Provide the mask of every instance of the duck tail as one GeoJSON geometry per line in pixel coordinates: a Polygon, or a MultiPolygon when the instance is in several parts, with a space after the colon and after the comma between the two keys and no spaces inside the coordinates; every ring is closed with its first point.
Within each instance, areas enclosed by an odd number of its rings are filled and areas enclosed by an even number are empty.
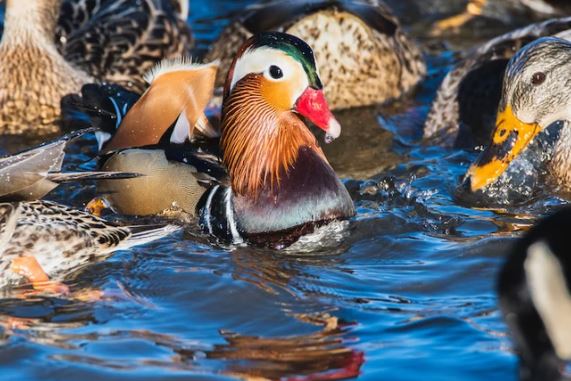
{"type": "Polygon", "coordinates": [[[146,244],[170,235],[181,230],[181,226],[171,225],[137,225],[128,227],[131,232],[131,236],[119,243],[113,250],[125,250],[137,246],[146,244]]]}
{"type": "Polygon", "coordinates": [[[55,183],[61,183],[77,181],[100,180],[128,179],[139,177],[144,175],[139,173],[106,171],[88,171],[84,172],[69,172],[61,173],[63,172],[47,173],[47,179],[55,183]]]}
{"type": "Polygon", "coordinates": [[[62,118],[63,124],[65,128],[74,130],[80,128],[92,126],[100,130],[95,134],[100,148],[112,137],[117,129],[120,125],[128,111],[139,98],[139,94],[127,90],[120,86],[112,84],[87,84],[82,87],[81,91],[81,95],[75,94],[71,94],[63,97],[61,102],[62,118]]]}

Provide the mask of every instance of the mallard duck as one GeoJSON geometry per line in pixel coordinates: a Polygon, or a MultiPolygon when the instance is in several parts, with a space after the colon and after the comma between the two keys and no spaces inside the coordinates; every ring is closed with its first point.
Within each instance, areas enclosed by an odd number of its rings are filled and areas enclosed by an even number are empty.
{"type": "MultiPolygon", "coordinates": [[[[222,113],[220,147],[223,154],[219,162],[208,160],[195,144],[179,145],[189,136],[189,128],[200,118],[201,107],[183,112],[164,123],[164,135],[158,145],[113,153],[108,147],[116,149],[129,146],[129,139],[133,134],[119,134],[129,118],[145,124],[146,120],[137,117],[136,112],[151,104],[160,109],[166,108],[161,103],[178,102],[181,98],[177,94],[206,94],[182,79],[186,75],[203,80],[205,89],[212,90],[216,72],[211,65],[183,67],[176,65],[171,68],[165,66],[154,75],[154,80],[145,94],[125,115],[113,118],[111,125],[122,119],[116,136],[121,136],[120,140],[112,139],[102,147],[109,157],[101,167],[106,170],[129,171],[136,169],[148,175],[144,178],[117,182],[113,193],[102,197],[116,210],[135,214],[158,213],[164,207],[162,194],[170,194],[167,205],[189,206],[188,212],[198,215],[200,225],[209,233],[225,240],[265,242],[272,236],[294,238],[329,220],[348,218],[354,214],[354,206],[349,194],[328,163],[314,136],[298,115],[307,118],[324,131],[326,143],[340,136],[340,126],[331,113],[323,93],[323,86],[317,71],[312,50],[305,42],[294,36],[277,32],[269,32],[256,35],[247,40],[229,71],[225,87],[222,113]],[[179,79],[164,87],[162,79],[166,76],[179,79]],[[160,97],[160,102],[153,103],[148,93],[160,97]],[[207,189],[199,185],[205,182],[212,184],[207,189]],[[165,93],[155,92],[155,84],[165,93]]],[[[209,97],[193,97],[197,105],[205,107],[209,97]]],[[[122,100],[113,100],[111,109],[121,110],[122,100]]],[[[155,133],[152,141],[143,141],[142,145],[155,143],[160,133],[155,133]]],[[[94,109],[100,118],[102,103],[96,103],[94,109]]],[[[100,98],[109,100],[109,94],[104,93],[100,98]]]]}
{"type": "Polygon", "coordinates": [[[104,259],[114,251],[123,250],[159,239],[179,229],[173,225],[161,226],[129,226],[121,227],[85,212],[49,201],[0,202],[0,275],[0,288],[21,283],[23,279],[31,282],[34,288],[44,291],[63,292],[66,287],[52,281],[59,281],[70,272],[90,263],[104,259]]]}
{"type": "MultiPolygon", "coordinates": [[[[221,68],[228,68],[243,42],[254,34],[265,31],[280,31],[292,34],[304,40],[314,49],[320,76],[327,85],[325,89],[326,97],[333,110],[382,103],[395,99],[412,90],[425,74],[426,69],[419,49],[405,34],[396,18],[381,0],[344,0],[334,1],[312,0],[288,0],[257,4],[247,9],[223,31],[206,56],[207,61],[221,59],[221,68]]],[[[226,77],[227,70],[221,70],[217,79],[217,86],[223,86],[226,77]]]]}
{"type": "Polygon", "coordinates": [[[424,126],[424,139],[426,143],[439,145],[473,147],[487,144],[495,125],[497,111],[502,93],[502,83],[504,79],[504,73],[509,60],[522,46],[541,37],[553,35],[560,33],[562,37],[571,35],[571,16],[535,24],[519,29],[493,39],[472,51],[451,70],[444,79],[433,102],[424,126]]]}
{"type": "Polygon", "coordinates": [[[107,172],[101,171],[61,172],[64,156],[64,149],[70,141],[86,133],[95,131],[95,129],[84,129],[68,134],[53,141],[27,150],[18,154],[0,158],[0,201],[28,201],[40,199],[56,188],[59,184],[72,181],[114,179],[138,177],[136,174],[107,172]]]}
{"type": "Polygon", "coordinates": [[[571,191],[571,131],[570,127],[571,115],[571,41],[555,37],[543,37],[525,46],[511,59],[506,71],[503,89],[497,117],[495,130],[487,147],[468,171],[467,178],[473,191],[481,190],[497,181],[515,159],[528,149],[532,149],[529,145],[544,134],[549,133],[546,129],[557,122],[563,122],[564,126],[559,131],[551,155],[546,155],[541,165],[547,168],[548,181],[563,191],[571,191]]]}
{"type": "Polygon", "coordinates": [[[498,287],[499,301],[505,320],[511,331],[520,363],[520,381],[551,381],[567,379],[563,377],[564,361],[571,361],[571,337],[569,337],[571,322],[571,297],[570,293],[571,263],[568,253],[569,241],[569,233],[571,229],[571,209],[566,208],[540,222],[516,243],[499,275],[498,287]]]}
{"type": "Polygon", "coordinates": [[[464,11],[461,13],[437,22],[433,30],[433,34],[443,34],[444,32],[460,28],[472,19],[479,17],[484,17],[496,20],[509,25],[520,23],[523,21],[537,21],[553,17],[567,15],[571,13],[571,3],[567,0],[469,0],[464,11]]]}
{"type": "MultiPolygon", "coordinates": [[[[60,100],[63,95],[78,92],[83,84],[90,83],[97,79],[116,82],[139,90],[142,83],[142,74],[164,57],[176,56],[186,51],[190,41],[190,32],[186,26],[185,15],[180,13],[174,0],[143,0],[139,1],[121,0],[114,1],[102,0],[6,0],[4,32],[0,46],[0,78],[4,78],[0,86],[0,134],[20,134],[26,132],[41,134],[55,133],[59,130],[60,100]]],[[[180,0],[180,6],[186,4],[185,0],[180,0]]]]}

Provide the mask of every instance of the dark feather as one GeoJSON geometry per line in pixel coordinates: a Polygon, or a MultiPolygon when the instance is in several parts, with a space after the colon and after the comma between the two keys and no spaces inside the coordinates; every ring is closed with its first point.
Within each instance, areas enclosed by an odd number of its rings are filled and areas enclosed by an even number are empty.
{"type": "Polygon", "coordinates": [[[120,179],[126,179],[140,177],[144,175],[138,173],[120,172],[113,172],[93,171],[85,172],[47,173],[47,179],[53,182],[58,183],[62,183],[76,181],[103,180],[120,179]]]}
{"type": "Polygon", "coordinates": [[[128,111],[139,98],[138,94],[125,89],[119,85],[109,84],[87,84],[82,87],[81,92],[81,96],[75,94],[66,96],[62,99],[61,106],[64,125],[69,127],[85,125],[86,124],[97,128],[102,131],[113,135],[128,111]]]}
{"type": "Polygon", "coordinates": [[[61,53],[66,59],[95,78],[121,84],[126,87],[142,92],[146,86],[142,76],[163,58],[188,55],[192,41],[190,31],[183,16],[179,15],[180,7],[171,0],[66,0],[62,4],[56,39],[61,53]]]}
{"type": "Polygon", "coordinates": [[[281,0],[254,6],[243,16],[242,23],[248,31],[254,34],[274,29],[294,21],[302,16],[333,7],[346,12],[351,13],[359,17],[372,28],[383,34],[389,35],[393,35],[398,27],[398,23],[387,7],[381,1],[375,0],[290,0],[285,1],[281,0]]]}

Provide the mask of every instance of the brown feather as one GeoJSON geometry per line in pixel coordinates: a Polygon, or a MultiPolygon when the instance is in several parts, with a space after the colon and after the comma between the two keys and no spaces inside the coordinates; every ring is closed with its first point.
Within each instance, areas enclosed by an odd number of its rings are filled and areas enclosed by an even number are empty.
{"type": "Polygon", "coordinates": [[[226,98],[223,107],[223,116],[221,146],[224,153],[224,163],[227,167],[231,178],[233,191],[238,194],[256,196],[261,189],[268,186],[272,189],[279,188],[280,180],[280,174],[288,171],[295,164],[300,146],[306,146],[313,149],[325,158],[314,136],[296,114],[290,110],[280,111],[268,104],[261,92],[262,76],[258,74],[250,74],[237,83],[230,96],[226,98]]]}
{"type": "Polygon", "coordinates": [[[204,116],[204,110],[212,96],[217,69],[216,64],[165,72],[157,76],[147,90],[129,111],[113,138],[105,147],[106,151],[157,144],[168,129],[177,119],[181,113],[185,112],[190,128],[189,137],[192,133],[192,129],[204,116]]]}

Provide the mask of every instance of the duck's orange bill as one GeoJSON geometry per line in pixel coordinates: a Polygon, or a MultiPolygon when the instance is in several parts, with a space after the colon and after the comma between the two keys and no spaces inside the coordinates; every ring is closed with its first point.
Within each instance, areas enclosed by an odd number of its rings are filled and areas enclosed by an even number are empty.
{"type": "Polygon", "coordinates": [[[541,130],[540,126],[535,123],[525,123],[519,120],[514,114],[511,106],[507,106],[504,110],[498,113],[495,130],[492,137],[492,141],[488,147],[482,152],[476,161],[469,169],[467,176],[469,177],[472,191],[477,191],[491,184],[495,181],[503,174],[510,164],[529,144],[533,139],[541,130]]]}
{"type": "Polygon", "coordinates": [[[319,90],[308,87],[299,98],[296,103],[295,108],[298,113],[307,118],[313,123],[326,132],[326,136],[325,141],[328,143],[339,137],[341,130],[341,126],[335,118],[330,110],[322,89],[319,90]]]}

